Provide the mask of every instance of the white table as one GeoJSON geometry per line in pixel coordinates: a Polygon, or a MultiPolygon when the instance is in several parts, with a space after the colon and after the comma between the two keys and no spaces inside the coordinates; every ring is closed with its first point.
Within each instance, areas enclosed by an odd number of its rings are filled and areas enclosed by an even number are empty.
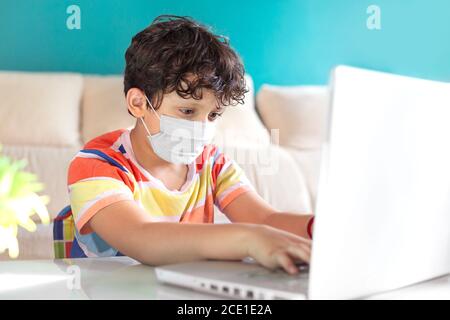
{"type": "MultiPolygon", "coordinates": [[[[0,262],[0,299],[176,299],[221,299],[217,297],[160,283],[156,280],[154,268],[143,265],[132,259],[125,257],[106,258],[69,259],[55,260],[29,260],[0,262]]],[[[372,296],[368,299],[450,299],[450,275],[445,276],[398,290],[372,296]]]]}

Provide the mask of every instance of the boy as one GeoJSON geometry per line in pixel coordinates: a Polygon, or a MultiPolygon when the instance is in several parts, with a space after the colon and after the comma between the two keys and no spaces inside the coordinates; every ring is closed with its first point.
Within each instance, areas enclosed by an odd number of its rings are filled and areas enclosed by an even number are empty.
{"type": "Polygon", "coordinates": [[[213,136],[215,123],[228,106],[242,103],[246,91],[243,64],[226,39],[211,33],[208,29],[189,18],[172,16],[160,16],[148,27],[134,36],[125,56],[124,91],[129,114],[137,119],[133,130],[122,129],[107,133],[88,142],[71,162],[68,174],[70,202],[76,228],[72,256],[112,256],[124,254],[146,264],[157,265],[199,259],[238,260],[250,256],[267,268],[281,267],[289,273],[297,273],[296,261],[309,262],[313,216],[278,212],[256,194],[239,166],[209,142],[213,136]],[[213,210],[215,204],[234,223],[213,225],[213,210]]]}

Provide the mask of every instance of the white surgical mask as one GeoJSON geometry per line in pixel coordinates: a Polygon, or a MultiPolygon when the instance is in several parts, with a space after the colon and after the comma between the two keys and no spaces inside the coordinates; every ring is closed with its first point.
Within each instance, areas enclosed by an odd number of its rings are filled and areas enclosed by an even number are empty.
{"type": "Polygon", "coordinates": [[[164,115],[159,116],[147,97],[146,98],[152,109],[160,120],[160,132],[151,135],[142,117],[140,118],[148,134],[147,138],[155,153],[161,158],[169,162],[179,164],[191,164],[201,154],[205,146],[211,142],[215,132],[215,123],[207,121],[208,122],[186,120],[164,115]]]}

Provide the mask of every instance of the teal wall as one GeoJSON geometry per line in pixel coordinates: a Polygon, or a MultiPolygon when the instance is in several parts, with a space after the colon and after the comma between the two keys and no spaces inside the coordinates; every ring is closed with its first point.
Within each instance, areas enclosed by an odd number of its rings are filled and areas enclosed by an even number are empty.
{"type": "Polygon", "coordinates": [[[263,83],[284,84],[322,84],[327,82],[329,70],[333,65],[342,63],[431,79],[450,81],[450,0],[291,0],[230,0],[222,1],[200,0],[138,0],[134,1],[116,0],[0,0],[0,70],[69,71],[101,74],[122,73],[124,66],[124,53],[133,35],[148,25],[156,15],[165,14],[189,15],[204,23],[212,25],[215,30],[230,37],[233,46],[243,58],[247,71],[255,78],[256,87],[263,83]],[[371,31],[366,28],[367,8],[371,3],[381,7],[382,30],[371,31]],[[66,7],[76,3],[81,9],[81,30],[68,30],[66,26],[66,7]]]}

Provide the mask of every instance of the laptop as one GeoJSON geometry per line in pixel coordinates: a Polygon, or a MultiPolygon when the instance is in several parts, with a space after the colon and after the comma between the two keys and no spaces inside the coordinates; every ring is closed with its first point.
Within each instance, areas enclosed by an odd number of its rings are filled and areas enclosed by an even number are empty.
{"type": "Polygon", "coordinates": [[[281,270],[269,271],[248,258],[243,261],[197,261],[156,267],[157,280],[170,284],[231,298],[256,299],[341,299],[362,298],[378,293],[396,289],[450,273],[450,84],[402,76],[345,66],[337,66],[332,70],[330,88],[331,101],[326,137],[322,150],[318,195],[315,210],[315,225],[310,266],[300,265],[299,275],[290,275],[281,270]]]}

